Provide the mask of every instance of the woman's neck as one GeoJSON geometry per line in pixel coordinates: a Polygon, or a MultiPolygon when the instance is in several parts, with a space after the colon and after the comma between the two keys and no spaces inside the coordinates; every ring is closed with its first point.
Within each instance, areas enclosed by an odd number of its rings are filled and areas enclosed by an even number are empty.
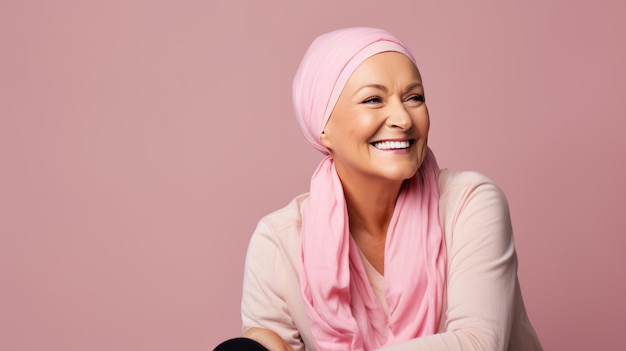
{"type": "Polygon", "coordinates": [[[397,198],[402,186],[402,182],[381,181],[380,179],[362,178],[356,177],[344,182],[342,178],[342,180],[349,220],[350,231],[355,238],[363,235],[384,240],[388,226],[394,211],[397,198]]]}
{"type": "Polygon", "coordinates": [[[372,266],[382,275],[384,276],[386,236],[390,221],[394,211],[397,198],[403,182],[390,182],[372,179],[342,179],[349,221],[350,234],[358,247],[372,266]]]}

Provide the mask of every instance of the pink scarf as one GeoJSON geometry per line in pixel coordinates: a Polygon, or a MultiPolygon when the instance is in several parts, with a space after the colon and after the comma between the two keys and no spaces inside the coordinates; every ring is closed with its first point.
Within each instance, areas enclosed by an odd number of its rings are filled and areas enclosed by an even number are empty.
{"type": "MultiPolygon", "coordinates": [[[[397,201],[386,238],[384,283],[385,299],[389,309],[388,319],[371,286],[357,247],[349,232],[347,209],[342,186],[330,155],[324,159],[312,177],[309,201],[303,212],[301,239],[301,260],[300,282],[313,337],[319,351],[370,350],[433,334],[437,331],[442,308],[445,279],[445,248],[438,215],[438,167],[433,154],[429,149],[427,155],[416,176],[405,182],[397,201]]],[[[305,55],[294,80],[294,105],[298,121],[305,136],[315,148],[328,155],[328,151],[320,144],[319,137],[347,80],[360,63],[374,54],[386,51],[401,52],[415,62],[408,50],[397,38],[382,30],[370,28],[349,28],[325,34],[314,41],[305,55]]]]}

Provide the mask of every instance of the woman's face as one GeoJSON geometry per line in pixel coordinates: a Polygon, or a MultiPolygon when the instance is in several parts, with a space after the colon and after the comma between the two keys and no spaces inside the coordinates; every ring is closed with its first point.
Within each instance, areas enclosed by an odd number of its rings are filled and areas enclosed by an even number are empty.
{"type": "Polygon", "coordinates": [[[344,182],[356,177],[395,181],[401,181],[412,177],[421,165],[426,155],[429,126],[429,117],[424,98],[424,91],[419,72],[411,60],[403,54],[395,52],[385,52],[374,55],[363,62],[353,73],[347,82],[337,102],[320,138],[323,145],[330,150],[338,173],[344,182]]]}

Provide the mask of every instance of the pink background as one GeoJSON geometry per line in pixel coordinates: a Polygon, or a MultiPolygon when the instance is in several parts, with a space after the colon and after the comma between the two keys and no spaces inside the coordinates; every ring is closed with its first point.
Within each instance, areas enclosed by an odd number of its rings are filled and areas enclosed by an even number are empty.
{"type": "Polygon", "coordinates": [[[443,167],[482,171],[501,185],[509,197],[515,229],[522,287],[531,318],[547,350],[613,350],[621,347],[626,323],[624,177],[626,110],[626,6],[623,1],[477,1],[471,2],[369,1],[34,1],[3,0],[0,4],[0,350],[206,350],[239,333],[239,304],[243,261],[247,242],[259,218],[307,189],[309,177],[321,157],[307,145],[298,130],[291,109],[290,84],[299,60],[314,36],[339,27],[362,25],[383,27],[395,33],[412,47],[424,76],[432,122],[431,144],[443,167]]]}

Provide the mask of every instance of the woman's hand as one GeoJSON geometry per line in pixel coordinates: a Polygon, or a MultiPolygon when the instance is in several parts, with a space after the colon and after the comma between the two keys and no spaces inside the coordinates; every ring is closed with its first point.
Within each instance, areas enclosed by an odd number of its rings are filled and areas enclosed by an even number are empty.
{"type": "Polygon", "coordinates": [[[254,340],[262,345],[266,348],[271,351],[293,351],[292,347],[288,344],[276,333],[270,329],[260,328],[253,327],[248,329],[244,332],[242,336],[254,340]]]}

